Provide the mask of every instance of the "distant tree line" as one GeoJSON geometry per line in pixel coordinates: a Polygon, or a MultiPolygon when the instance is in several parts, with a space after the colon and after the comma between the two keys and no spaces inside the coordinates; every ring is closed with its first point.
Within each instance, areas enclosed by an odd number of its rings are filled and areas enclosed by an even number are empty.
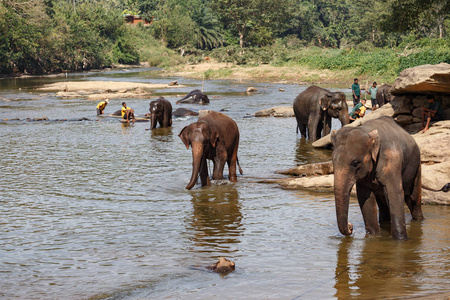
{"type": "Polygon", "coordinates": [[[450,40],[450,1],[445,0],[249,0],[0,0],[0,74],[25,73],[39,74],[67,70],[83,70],[107,66],[113,63],[137,63],[143,59],[143,48],[155,47],[155,41],[183,55],[233,46],[241,49],[260,48],[273,45],[282,40],[302,46],[314,46],[341,49],[350,49],[359,45],[368,45],[376,47],[396,47],[407,41],[413,42],[426,38],[450,40]],[[137,26],[127,26],[124,22],[123,14],[139,15],[152,22],[149,27],[137,26]]]}

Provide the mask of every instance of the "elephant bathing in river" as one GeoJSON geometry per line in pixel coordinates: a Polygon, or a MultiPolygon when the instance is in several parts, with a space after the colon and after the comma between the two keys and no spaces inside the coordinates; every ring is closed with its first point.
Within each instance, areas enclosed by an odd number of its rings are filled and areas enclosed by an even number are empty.
{"type": "Polygon", "coordinates": [[[329,134],[331,130],[331,118],[338,118],[343,126],[349,123],[349,118],[348,107],[344,93],[340,92],[331,92],[325,89],[312,85],[302,92],[295,98],[293,106],[294,113],[297,120],[297,131],[300,130],[302,137],[307,137],[312,142],[321,137],[321,132],[323,128],[323,137],[329,134]]]}
{"type": "Polygon", "coordinates": [[[191,103],[208,104],[210,101],[207,95],[201,92],[201,91],[197,89],[190,92],[184,97],[176,102],[176,104],[185,103],[191,103]]]}
{"type": "Polygon", "coordinates": [[[163,97],[161,97],[156,100],[151,102],[150,103],[150,107],[151,119],[150,123],[151,125],[150,129],[155,129],[157,124],[158,122],[161,128],[162,127],[166,128],[171,126],[172,124],[172,106],[170,102],[163,97]]]}
{"type": "Polygon", "coordinates": [[[421,205],[421,167],[420,150],[414,139],[390,117],[385,116],[377,119],[368,121],[359,127],[343,127],[337,133],[333,131],[331,137],[334,148],[332,157],[334,172],[334,186],[337,221],[340,232],[345,235],[351,235],[353,228],[348,221],[349,198],[352,187],[356,183],[357,198],[361,209],[367,233],[375,234],[380,231],[379,222],[390,221],[391,225],[391,234],[394,239],[407,239],[405,220],[404,203],[405,201],[414,220],[423,220],[421,205]],[[377,204],[379,209],[379,217],[377,221],[377,204]]]}
{"type": "Polygon", "coordinates": [[[190,181],[185,189],[191,189],[195,184],[200,172],[200,177],[202,186],[210,184],[206,159],[213,160],[213,174],[212,178],[215,180],[223,179],[223,171],[226,162],[228,164],[230,181],[237,181],[236,168],[237,164],[242,175],[242,170],[239,165],[238,158],[239,131],[236,123],[230,117],[218,112],[212,111],[201,118],[195,123],[190,124],[182,129],[179,136],[187,148],[192,147],[193,165],[192,175],[190,181]]]}

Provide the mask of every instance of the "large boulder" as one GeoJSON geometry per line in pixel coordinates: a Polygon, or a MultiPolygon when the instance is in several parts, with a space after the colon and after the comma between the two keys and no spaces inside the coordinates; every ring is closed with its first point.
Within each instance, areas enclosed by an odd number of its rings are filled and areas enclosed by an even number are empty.
{"type": "Polygon", "coordinates": [[[423,94],[432,93],[443,93],[450,94],[450,85],[448,84],[450,81],[450,64],[441,63],[436,65],[423,65],[403,70],[395,81],[390,91],[391,94],[398,95],[412,93],[419,93],[423,94]]]}

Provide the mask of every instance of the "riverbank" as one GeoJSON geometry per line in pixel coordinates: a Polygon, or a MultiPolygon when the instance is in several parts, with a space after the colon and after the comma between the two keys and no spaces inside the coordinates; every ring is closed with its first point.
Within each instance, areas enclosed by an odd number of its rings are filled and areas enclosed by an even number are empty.
{"type": "MultiPolygon", "coordinates": [[[[309,68],[304,66],[275,66],[267,64],[262,64],[255,66],[242,66],[229,63],[221,63],[209,61],[193,65],[184,65],[170,68],[161,73],[165,76],[177,76],[198,79],[217,79],[265,82],[284,83],[308,85],[311,84],[325,85],[335,87],[350,87],[356,74],[356,70],[332,70],[324,69],[322,70],[309,68]]],[[[366,81],[371,82],[378,79],[365,75],[358,76],[362,85],[366,81]]]]}

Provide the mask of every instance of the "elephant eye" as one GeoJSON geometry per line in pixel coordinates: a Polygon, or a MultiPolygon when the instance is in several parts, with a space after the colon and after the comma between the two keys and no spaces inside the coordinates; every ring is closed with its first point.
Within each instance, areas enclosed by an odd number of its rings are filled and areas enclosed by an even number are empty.
{"type": "Polygon", "coordinates": [[[359,163],[359,161],[355,160],[356,161],[352,161],[351,166],[353,167],[357,167],[359,163]]]}

